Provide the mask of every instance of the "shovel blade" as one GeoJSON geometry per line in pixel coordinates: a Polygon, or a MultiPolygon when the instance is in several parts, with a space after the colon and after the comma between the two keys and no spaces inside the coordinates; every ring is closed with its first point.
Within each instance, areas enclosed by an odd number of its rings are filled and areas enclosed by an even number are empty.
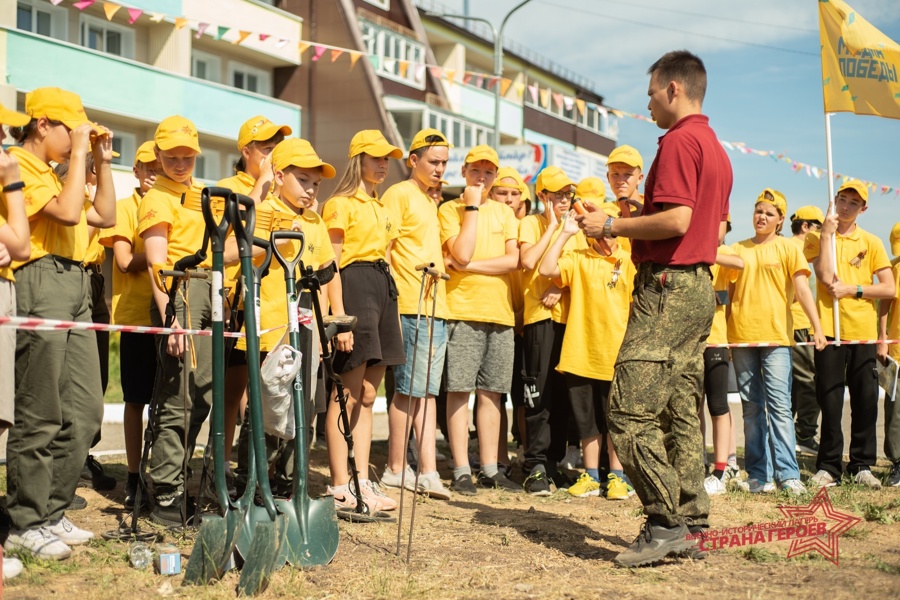
{"type": "Polygon", "coordinates": [[[335,558],[339,542],[339,529],[333,499],[328,498],[306,499],[305,503],[293,503],[287,511],[291,516],[289,523],[288,538],[289,551],[287,559],[292,566],[303,569],[327,565],[335,558]],[[302,531],[299,511],[305,508],[307,512],[306,519],[307,532],[302,531]]]}
{"type": "Polygon", "coordinates": [[[221,578],[224,565],[220,565],[222,557],[226,553],[228,526],[227,520],[218,515],[205,515],[202,520],[199,533],[186,567],[182,585],[205,585],[214,580],[221,578]]]}
{"type": "Polygon", "coordinates": [[[245,561],[241,571],[238,587],[239,595],[251,596],[263,592],[268,585],[271,572],[269,565],[274,561],[277,550],[276,545],[276,527],[274,522],[257,522],[253,527],[252,541],[244,557],[245,561]]]}

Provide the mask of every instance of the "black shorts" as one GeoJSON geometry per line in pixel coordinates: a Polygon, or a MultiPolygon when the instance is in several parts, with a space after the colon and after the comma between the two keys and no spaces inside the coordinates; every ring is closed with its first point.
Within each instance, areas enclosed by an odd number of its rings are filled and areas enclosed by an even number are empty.
{"type": "Polygon", "coordinates": [[[592,379],[568,373],[564,374],[572,410],[571,417],[575,423],[581,440],[607,434],[608,430],[607,421],[608,401],[611,385],[610,381],[592,379]]]}
{"type": "Polygon", "coordinates": [[[402,338],[397,300],[396,287],[384,261],[374,263],[362,262],[352,263],[341,269],[341,275],[345,314],[357,316],[357,323],[353,333],[353,349],[350,353],[336,352],[333,365],[335,373],[345,373],[361,365],[372,366],[380,365],[387,366],[405,364],[406,360],[402,338]]]}
{"type": "Polygon", "coordinates": [[[155,336],[146,334],[122,332],[120,338],[119,352],[120,356],[120,378],[124,402],[144,405],[149,404],[152,396],[156,378],[157,361],[155,336]]]}
{"type": "Polygon", "coordinates": [[[704,352],[704,388],[709,412],[712,418],[729,414],[728,397],[729,352],[727,348],[707,348],[704,352]]]}

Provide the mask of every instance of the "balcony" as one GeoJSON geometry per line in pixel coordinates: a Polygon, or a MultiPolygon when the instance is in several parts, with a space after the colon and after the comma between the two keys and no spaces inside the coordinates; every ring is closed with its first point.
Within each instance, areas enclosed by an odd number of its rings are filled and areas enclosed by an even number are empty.
{"type": "Polygon", "coordinates": [[[25,92],[51,83],[56,86],[78,92],[89,111],[93,109],[155,123],[172,114],[180,114],[194,121],[200,132],[228,139],[233,138],[238,126],[250,116],[263,113],[273,121],[288,124],[296,131],[300,130],[301,110],[299,106],[254,93],[158,69],[136,61],[121,58],[64,42],[11,29],[0,29],[0,55],[16,58],[7,62],[7,84],[25,92]]]}
{"type": "MultiPolygon", "coordinates": [[[[456,106],[458,114],[468,119],[480,122],[492,127],[494,126],[495,97],[494,92],[470,85],[458,84],[451,87],[448,94],[451,99],[451,103],[456,106]]],[[[501,97],[500,116],[501,133],[516,138],[521,137],[523,128],[523,109],[521,104],[501,97]]]]}

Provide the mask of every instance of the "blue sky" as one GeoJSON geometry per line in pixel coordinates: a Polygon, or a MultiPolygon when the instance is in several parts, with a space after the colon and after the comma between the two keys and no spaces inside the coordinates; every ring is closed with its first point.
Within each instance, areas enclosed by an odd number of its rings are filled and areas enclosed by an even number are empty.
{"type": "MultiPolygon", "coordinates": [[[[505,34],[555,61],[596,81],[609,106],[647,116],[647,68],[665,51],[688,48],[703,59],[710,77],[704,110],[721,140],[743,142],[751,148],[776,151],[803,163],[825,168],[826,161],[817,0],[756,0],[747,3],[730,0],[533,0],[511,17],[505,34]]],[[[832,117],[834,171],[900,189],[900,120],[840,113],[832,117]]],[[[752,236],[751,215],[755,198],[764,187],[775,187],[787,196],[790,212],[803,205],[816,204],[824,210],[828,202],[827,181],[791,171],[790,166],[765,157],[730,153],[735,177],[731,211],[734,227],[729,243],[752,236]]],[[[860,225],[887,241],[891,227],[900,220],[900,196],[871,194],[869,208],[860,218],[860,225]]],[[[895,41],[900,41],[900,13],[894,0],[849,0],[849,4],[863,17],[895,41]]],[[[618,143],[634,145],[650,165],[661,130],[651,123],[625,118],[620,121],[618,143]]],[[[470,14],[498,22],[519,0],[470,0],[470,14]]],[[[450,10],[461,11],[463,0],[442,0],[450,10]]]]}

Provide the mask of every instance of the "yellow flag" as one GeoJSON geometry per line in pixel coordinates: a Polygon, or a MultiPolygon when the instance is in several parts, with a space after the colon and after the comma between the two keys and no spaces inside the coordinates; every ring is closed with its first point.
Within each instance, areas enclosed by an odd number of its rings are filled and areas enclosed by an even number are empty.
{"type": "Polygon", "coordinates": [[[865,20],[842,0],[819,0],[820,38],[822,50],[822,76],[825,112],[849,112],[900,119],[900,84],[897,79],[900,68],[900,46],[865,20]]]}

